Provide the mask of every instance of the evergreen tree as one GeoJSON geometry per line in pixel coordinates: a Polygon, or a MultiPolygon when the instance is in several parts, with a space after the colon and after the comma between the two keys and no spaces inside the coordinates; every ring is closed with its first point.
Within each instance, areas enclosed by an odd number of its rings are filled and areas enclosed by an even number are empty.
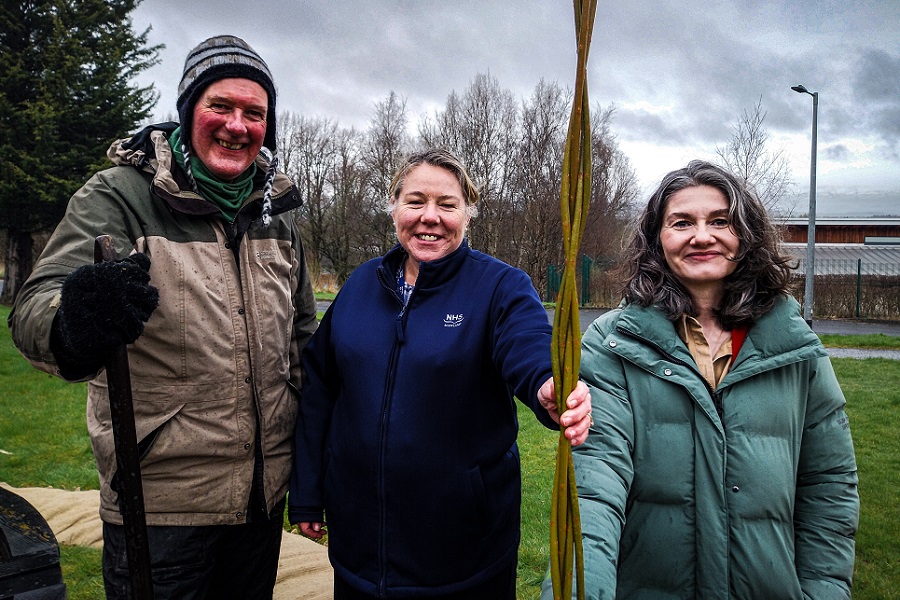
{"type": "Polygon", "coordinates": [[[142,0],[4,0],[0,8],[0,225],[7,233],[5,301],[10,302],[33,268],[33,235],[52,230],[62,217],[69,198],[94,172],[108,165],[105,154],[110,142],[127,134],[148,117],[159,96],[152,87],[139,87],[131,82],[137,74],[157,63],[160,46],[146,46],[148,29],[140,34],[134,33],[129,15],[142,0]]]}

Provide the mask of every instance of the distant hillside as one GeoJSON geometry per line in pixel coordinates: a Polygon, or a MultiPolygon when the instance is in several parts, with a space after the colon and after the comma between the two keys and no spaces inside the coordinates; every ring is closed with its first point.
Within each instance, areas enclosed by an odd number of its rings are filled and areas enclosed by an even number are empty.
{"type": "MultiPolygon", "coordinates": [[[[816,217],[900,217],[900,192],[878,191],[860,192],[822,189],[818,187],[816,197],[816,217]]],[[[809,211],[808,187],[799,191],[780,204],[780,210],[788,213],[793,217],[799,217],[806,216],[809,211]]]]}

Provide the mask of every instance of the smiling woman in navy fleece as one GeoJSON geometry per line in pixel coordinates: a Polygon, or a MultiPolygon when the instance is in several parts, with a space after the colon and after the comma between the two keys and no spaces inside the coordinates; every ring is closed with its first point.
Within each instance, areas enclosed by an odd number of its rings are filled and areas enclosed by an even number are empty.
{"type": "Polygon", "coordinates": [[[469,247],[464,236],[479,194],[459,160],[445,151],[431,150],[412,156],[393,178],[389,207],[400,243],[382,257],[363,264],[346,282],[302,355],[306,373],[296,431],[296,456],[289,496],[289,517],[308,537],[319,538],[325,533],[323,513],[327,513],[330,559],[335,569],[335,599],[416,598],[514,600],[521,494],[515,396],[532,409],[540,422],[551,429],[561,424],[573,446],[585,441],[591,419],[588,392],[581,382],[566,401],[567,410],[558,416],[552,378],[549,321],[527,274],[469,247]]]}

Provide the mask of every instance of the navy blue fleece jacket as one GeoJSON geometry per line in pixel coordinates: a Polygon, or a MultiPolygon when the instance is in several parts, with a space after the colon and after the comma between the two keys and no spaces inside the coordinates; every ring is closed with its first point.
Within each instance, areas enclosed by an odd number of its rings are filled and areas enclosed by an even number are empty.
{"type": "Polygon", "coordinates": [[[387,597],[418,597],[464,590],[498,573],[515,559],[519,540],[520,466],[516,439],[518,428],[513,394],[528,405],[546,427],[557,427],[537,400],[538,389],[552,374],[550,354],[551,331],[547,316],[526,273],[463,245],[441,260],[421,264],[415,289],[405,310],[396,290],[396,273],[406,254],[399,246],[356,270],[342,288],[303,354],[305,379],[296,431],[296,457],[288,501],[290,522],[321,521],[327,512],[330,557],[337,574],[362,591],[387,597]]]}

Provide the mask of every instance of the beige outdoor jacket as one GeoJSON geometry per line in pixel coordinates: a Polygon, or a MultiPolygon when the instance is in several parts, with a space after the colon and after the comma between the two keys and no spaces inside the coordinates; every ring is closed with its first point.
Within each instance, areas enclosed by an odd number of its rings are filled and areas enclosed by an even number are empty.
{"type": "MultiPolygon", "coordinates": [[[[286,176],[279,174],[274,183],[272,225],[264,229],[257,226],[266,162],[259,157],[255,190],[232,225],[218,217],[218,209],[187,189],[182,171],[170,172],[172,153],[162,132],[153,131],[138,148],[127,148],[122,139],[111,147],[109,156],[117,166],[96,174],[72,197],[66,213],[18,297],[9,321],[17,348],[37,368],[59,375],[48,341],[64,278],[79,266],[93,261],[94,237],[110,233],[121,256],[140,251],[151,257],[151,283],[160,290],[160,304],[147,323],[143,334],[129,349],[137,437],[146,447],[141,464],[148,525],[204,525],[245,523],[252,478],[257,430],[264,458],[264,489],[268,510],[285,496],[292,458],[292,440],[301,384],[300,351],[316,327],[315,302],[298,231],[290,210],[300,204],[299,194],[286,176]]],[[[116,467],[105,373],[101,373],[88,382],[87,424],[100,475],[102,519],[121,524],[116,494],[110,486],[116,467]]]]}

